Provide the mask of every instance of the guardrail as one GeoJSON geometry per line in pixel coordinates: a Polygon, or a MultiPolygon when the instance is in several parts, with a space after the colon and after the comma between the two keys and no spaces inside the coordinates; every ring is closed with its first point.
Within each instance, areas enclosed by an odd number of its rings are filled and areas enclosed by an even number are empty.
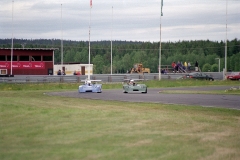
{"type": "MultiPolygon", "coordinates": [[[[0,77],[0,83],[79,83],[87,78],[87,75],[62,75],[58,76],[54,75],[26,75],[16,75],[13,77],[0,77]]],[[[157,73],[151,73],[149,74],[99,74],[95,74],[90,76],[91,79],[96,80],[101,80],[106,83],[109,82],[123,82],[124,79],[135,79],[154,80],[158,80],[159,78],[159,74],[157,73]]],[[[170,73],[166,74],[161,74],[161,79],[164,79],[175,80],[184,75],[186,74],[184,73],[170,73]]],[[[223,73],[221,72],[205,72],[208,74],[214,77],[214,79],[218,80],[222,80],[223,78],[223,73]]]]}

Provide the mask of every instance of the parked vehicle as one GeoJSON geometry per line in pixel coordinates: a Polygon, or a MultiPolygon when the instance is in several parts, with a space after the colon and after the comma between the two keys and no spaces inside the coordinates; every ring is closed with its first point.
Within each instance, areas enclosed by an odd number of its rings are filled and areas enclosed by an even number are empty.
{"type": "Polygon", "coordinates": [[[207,80],[214,81],[214,78],[211,76],[201,72],[191,72],[193,73],[186,74],[186,75],[181,78],[184,79],[192,79],[207,80]]]}
{"type": "Polygon", "coordinates": [[[234,80],[240,80],[240,72],[233,72],[225,77],[227,78],[225,79],[234,80]]]}
{"type": "Polygon", "coordinates": [[[150,73],[150,68],[146,68],[142,66],[144,65],[141,63],[137,63],[135,64],[134,65],[134,66],[130,71],[129,73],[131,74],[136,73],[144,74],[145,73],[150,73]]]}

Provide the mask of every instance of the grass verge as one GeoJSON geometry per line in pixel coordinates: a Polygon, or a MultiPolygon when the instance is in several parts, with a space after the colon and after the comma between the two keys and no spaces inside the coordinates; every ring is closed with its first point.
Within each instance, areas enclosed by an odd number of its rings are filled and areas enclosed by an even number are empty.
{"type": "Polygon", "coordinates": [[[240,95],[240,89],[235,90],[229,89],[225,90],[219,90],[215,91],[217,90],[209,91],[202,91],[186,90],[163,90],[159,93],[177,94],[218,94],[222,95],[223,94],[236,95],[240,95]]]}
{"type": "MultiPolygon", "coordinates": [[[[171,87],[181,87],[200,86],[207,86],[226,85],[230,85],[228,86],[235,85],[240,85],[239,81],[215,81],[195,80],[163,80],[159,81],[155,80],[156,81],[148,81],[140,82],[138,83],[143,83],[147,85],[148,87],[152,88],[171,87]]],[[[74,90],[78,89],[79,83],[22,83],[16,84],[12,83],[0,83],[0,90],[4,91],[15,90],[21,91],[26,90],[74,90]]],[[[103,89],[118,89],[122,88],[122,83],[103,83],[103,89]]]]}
{"type": "Polygon", "coordinates": [[[187,159],[238,159],[240,156],[240,111],[218,108],[205,108],[197,106],[168,105],[160,104],[138,103],[132,103],[111,101],[107,102],[99,100],[92,100],[73,98],[48,96],[43,93],[54,89],[63,90],[67,89],[60,84],[52,87],[39,84],[28,89],[13,85],[6,91],[0,91],[0,160],[15,159],[35,160],[42,159],[46,160],[93,159],[99,160],[108,159],[125,160],[140,159],[187,159]],[[40,86],[44,88],[41,91],[40,86]]]}

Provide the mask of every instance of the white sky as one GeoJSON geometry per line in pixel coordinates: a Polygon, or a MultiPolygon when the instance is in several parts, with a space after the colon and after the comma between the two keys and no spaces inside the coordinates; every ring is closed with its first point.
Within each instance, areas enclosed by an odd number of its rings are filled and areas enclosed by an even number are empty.
{"type": "MultiPolygon", "coordinates": [[[[160,40],[160,16],[161,0],[92,0],[92,9],[90,9],[90,0],[13,0],[0,0],[0,38],[12,38],[12,32],[14,38],[33,39],[53,39],[78,40],[89,41],[89,22],[91,16],[91,41],[111,40],[144,41],[156,42],[160,40]],[[12,19],[12,12],[13,14],[13,22],[12,19]]],[[[161,37],[163,42],[171,41],[196,40],[202,40],[225,41],[226,35],[226,1],[227,1],[227,36],[230,41],[235,38],[240,39],[240,0],[169,0],[164,0],[163,11],[163,15],[161,18],[162,26],[161,31],[162,35],[161,37]]]]}

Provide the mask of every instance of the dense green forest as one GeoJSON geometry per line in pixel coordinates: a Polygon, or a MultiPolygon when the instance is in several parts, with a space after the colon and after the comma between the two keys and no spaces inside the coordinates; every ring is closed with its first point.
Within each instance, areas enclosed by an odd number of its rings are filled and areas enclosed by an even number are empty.
{"type": "MultiPolygon", "coordinates": [[[[218,72],[219,61],[215,58],[220,58],[220,70],[222,71],[225,66],[225,42],[221,41],[197,40],[195,41],[161,42],[161,62],[162,68],[167,65],[170,66],[173,61],[178,62],[190,62],[193,67],[197,60],[202,71],[207,71],[218,72]]],[[[159,57],[159,42],[122,41],[112,41],[112,53],[113,73],[126,73],[136,63],[142,62],[144,67],[150,68],[152,73],[158,73],[159,57]]],[[[111,67],[111,41],[92,41],[90,49],[91,61],[94,65],[94,73],[99,74],[103,73],[106,74],[110,73],[111,67]]],[[[79,41],[63,40],[63,63],[88,63],[89,51],[89,41],[79,41]]],[[[36,39],[32,40],[26,39],[14,39],[14,48],[58,48],[55,52],[55,64],[60,63],[61,61],[61,40],[57,39],[36,39]]],[[[236,71],[240,71],[240,40],[234,39],[227,42],[227,70],[236,71]]],[[[11,48],[12,39],[0,39],[0,48],[11,48]]]]}

